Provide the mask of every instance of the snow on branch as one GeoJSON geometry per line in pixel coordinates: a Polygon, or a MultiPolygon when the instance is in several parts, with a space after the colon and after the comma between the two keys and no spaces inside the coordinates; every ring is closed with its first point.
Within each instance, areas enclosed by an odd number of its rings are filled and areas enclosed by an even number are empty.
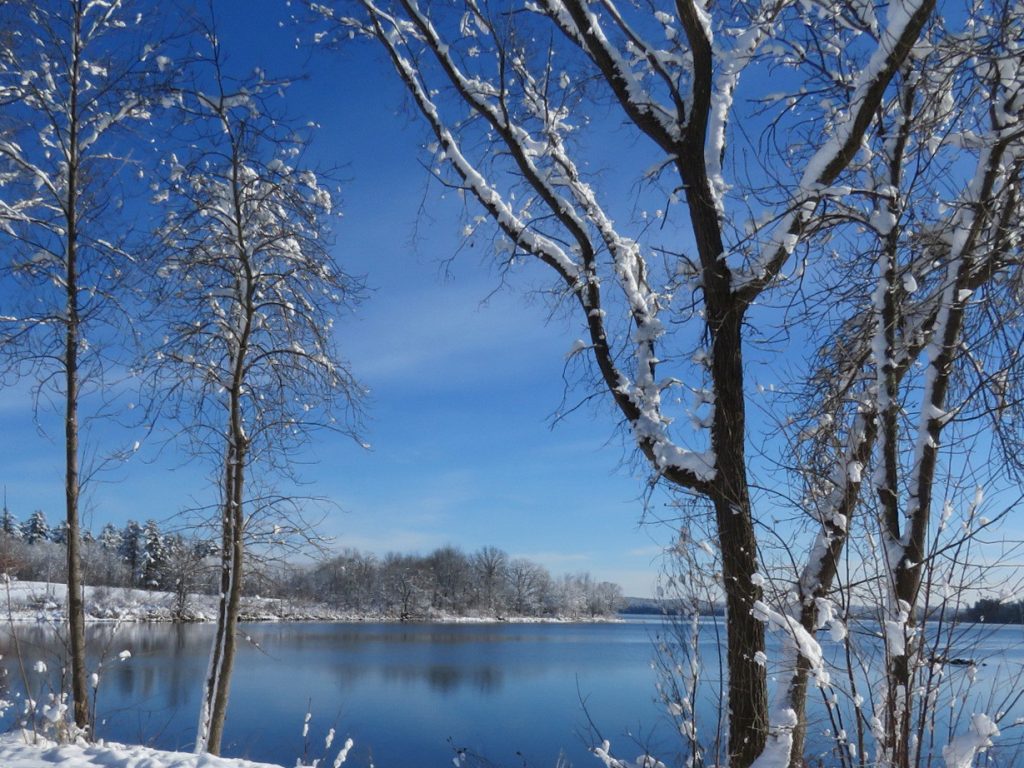
{"type": "Polygon", "coordinates": [[[931,490],[940,435],[948,419],[946,396],[966,307],[973,293],[970,286],[978,261],[985,261],[987,254],[976,254],[976,246],[989,222],[993,199],[1006,191],[1008,180],[1005,169],[1008,154],[1012,160],[1023,148],[1018,115],[1009,121],[996,119],[986,148],[980,153],[974,174],[954,211],[952,225],[948,238],[949,252],[931,339],[924,351],[927,360],[910,481],[910,496],[905,516],[910,523],[897,541],[897,531],[889,530],[890,567],[896,569],[910,557],[910,562],[918,562],[930,510],[931,490]]]}
{"type": "Polygon", "coordinates": [[[825,665],[821,647],[814,635],[804,627],[794,618],[772,608],[763,601],[759,600],[754,603],[752,610],[754,616],[770,627],[782,631],[784,638],[784,645],[795,649],[809,664],[818,686],[823,687],[829,685],[830,677],[825,665]]]}
{"type": "Polygon", "coordinates": [[[533,229],[521,218],[463,153],[458,141],[442,120],[440,112],[423,83],[419,72],[412,62],[398,49],[405,41],[402,24],[367,0],[363,6],[370,12],[379,42],[384,44],[395,67],[444,150],[447,159],[477,199],[502,229],[514,242],[553,267],[572,285],[576,282],[581,272],[580,267],[558,243],[533,229]]]}
{"type": "Polygon", "coordinates": [[[851,98],[844,118],[835,126],[825,142],[808,160],[796,189],[792,193],[783,213],[778,216],[766,243],[746,274],[738,277],[735,291],[746,301],[752,300],[773,281],[791,255],[827,188],[850,163],[860,146],[861,140],[899,66],[906,58],[935,6],[935,0],[892,0],[888,6],[888,24],[868,62],[856,77],[851,98]]]}
{"type": "MultiPolygon", "coordinates": [[[[569,39],[573,40],[585,51],[602,73],[630,118],[663,149],[674,155],[678,150],[686,115],[681,111],[685,106],[685,99],[676,95],[673,107],[667,107],[658,102],[643,82],[643,73],[636,72],[633,64],[625,60],[619,50],[607,37],[600,16],[579,0],[541,0],[537,8],[551,18],[569,39]]],[[[650,61],[660,60],[652,56],[640,58],[650,68],[650,61]]],[[[665,77],[664,69],[660,65],[655,71],[659,77],[665,77]]],[[[671,88],[673,94],[677,94],[674,82],[671,88]]],[[[634,35],[639,44],[644,45],[642,41],[634,35]]]]}
{"type": "Polygon", "coordinates": [[[992,738],[1000,735],[1000,731],[997,725],[986,713],[972,714],[968,732],[955,737],[950,743],[942,748],[942,756],[947,768],[971,768],[978,753],[983,752],[993,745],[992,738]]]}
{"type": "Polygon", "coordinates": [[[564,115],[551,103],[545,83],[531,74],[521,56],[510,48],[496,51],[499,72],[515,73],[527,115],[539,123],[539,132],[532,132],[514,117],[504,81],[495,80],[493,84],[465,73],[432,21],[411,1],[402,2],[408,20],[398,19],[367,0],[363,4],[371,19],[370,30],[385,47],[397,71],[440,144],[442,158],[448,162],[471,193],[514,244],[554,268],[585,311],[594,353],[603,376],[632,426],[638,444],[653,459],[657,472],[678,473],[695,487],[714,477],[714,457],[711,453],[694,452],[676,445],[668,435],[668,421],[661,412],[661,384],[656,377],[656,347],[664,332],[660,297],[647,283],[647,265],[639,243],[619,233],[566,149],[564,115]],[[572,255],[555,237],[542,233],[530,218],[521,217],[485,171],[465,154],[461,139],[441,115],[441,108],[425,81],[425,63],[408,49],[413,40],[425,46],[461,100],[486,122],[511,157],[520,175],[573,242],[572,255]],[[617,366],[606,335],[597,260],[601,248],[610,254],[618,288],[622,289],[634,326],[632,342],[637,373],[632,377],[617,366]]]}
{"type": "Polygon", "coordinates": [[[720,217],[724,217],[725,213],[723,198],[726,188],[722,166],[726,140],[726,128],[736,89],[743,71],[753,59],[755,54],[769,32],[773,21],[784,5],[780,2],[762,5],[753,24],[740,34],[731,50],[717,50],[719,61],[710,98],[708,134],[704,152],[707,172],[715,205],[720,217]]]}

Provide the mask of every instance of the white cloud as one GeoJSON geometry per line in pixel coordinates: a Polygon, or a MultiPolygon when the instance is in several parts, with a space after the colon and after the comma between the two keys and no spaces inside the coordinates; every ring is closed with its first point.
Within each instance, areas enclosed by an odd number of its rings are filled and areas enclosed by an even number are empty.
{"type": "Polygon", "coordinates": [[[442,534],[432,531],[398,528],[388,525],[376,533],[363,532],[359,533],[342,534],[336,538],[333,548],[337,550],[351,548],[364,552],[370,552],[382,556],[390,552],[426,554],[446,544],[448,539],[442,534]]]}
{"type": "Polygon", "coordinates": [[[551,345],[551,365],[561,362],[556,352],[564,332],[557,326],[546,327],[537,311],[523,305],[521,298],[510,290],[494,294],[485,304],[481,301],[494,289],[481,280],[464,285],[441,285],[435,279],[404,290],[379,289],[358,322],[343,322],[338,335],[356,374],[371,386],[408,380],[420,388],[445,388],[453,384],[464,385],[507,376],[512,370],[522,374],[524,366],[536,367],[545,363],[544,353],[537,354],[538,346],[551,345]]]}

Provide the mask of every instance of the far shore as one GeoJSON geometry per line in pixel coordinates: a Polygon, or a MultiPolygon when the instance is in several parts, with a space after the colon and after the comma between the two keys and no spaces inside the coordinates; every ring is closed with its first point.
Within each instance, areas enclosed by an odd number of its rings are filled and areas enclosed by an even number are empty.
{"type": "MultiPolygon", "coordinates": [[[[496,623],[595,623],[624,621],[618,614],[592,616],[588,614],[555,616],[493,615],[484,614],[458,615],[433,610],[403,616],[385,613],[359,614],[337,609],[327,604],[248,595],[242,600],[241,622],[431,623],[445,624],[496,623]]],[[[86,621],[91,623],[152,622],[202,623],[216,621],[217,596],[193,593],[184,598],[171,592],[131,588],[99,586],[85,588],[86,621]]],[[[66,585],[62,583],[12,581],[0,587],[0,602],[3,606],[3,620],[20,623],[59,623],[65,620],[66,585]]]]}

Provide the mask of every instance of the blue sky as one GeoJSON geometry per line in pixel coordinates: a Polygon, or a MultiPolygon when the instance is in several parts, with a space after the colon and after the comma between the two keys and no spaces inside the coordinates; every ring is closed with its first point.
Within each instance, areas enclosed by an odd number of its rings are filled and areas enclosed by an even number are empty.
{"type": "MultiPolygon", "coordinates": [[[[309,484],[302,492],[330,497],[345,511],[327,517],[321,529],[337,546],[372,551],[425,551],[449,543],[470,550],[490,544],[541,563],[555,573],[589,570],[595,577],[619,582],[627,594],[651,595],[659,568],[658,553],[672,535],[664,528],[639,526],[644,482],[628,468],[629,450],[615,433],[616,417],[605,402],[581,409],[551,428],[551,416],[562,400],[564,359],[579,331],[561,317],[548,322],[548,309],[526,290],[544,284],[545,274],[526,271],[499,291],[500,276],[489,266],[486,238],[452,258],[462,238],[458,201],[426,197],[419,145],[426,135],[404,106],[402,92],[375,47],[357,42],[338,55],[308,57],[294,49],[295,30],[274,23],[284,4],[263,1],[256,22],[249,2],[219,3],[221,39],[238,72],[260,64],[272,75],[294,74],[304,67],[310,79],[294,84],[289,93],[290,112],[323,125],[315,141],[316,157],[341,167],[343,220],[336,226],[338,259],[350,273],[364,275],[371,291],[355,315],[337,323],[339,348],[371,392],[365,438],[374,447],[366,452],[344,437],[318,439],[300,473],[309,484]]],[[[206,481],[207,469],[152,440],[130,462],[88,488],[85,521],[96,531],[105,523],[151,518],[169,521],[180,509],[216,499],[206,481]]],[[[55,522],[63,512],[61,423],[55,414],[44,409],[35,424],[26,386],[0,390],[0,482],[6,485],[10,509],[21,519],[39,507],[55,522]]],[[[130,444],[134,436],[106,425],[93,433],[93,445],[130,444]]]]}

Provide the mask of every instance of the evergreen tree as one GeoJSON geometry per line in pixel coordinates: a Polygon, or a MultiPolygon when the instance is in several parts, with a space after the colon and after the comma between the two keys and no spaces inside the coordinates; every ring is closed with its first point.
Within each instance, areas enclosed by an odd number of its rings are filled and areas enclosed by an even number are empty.
{"type": "Polygon", "coordinates": [[[105,550],[112,553],[120,553],[123,540],[121,531],[112,523],[106,523],[102,529],[98,540],[101,547],[105,550]]]}
{"type": "Polygon", "coordinates": [[[68,528],[66,521],[61,521],[60,523],[51,529],[49,539],[56,544],[63,546],[66,545],[68,538],[67,534],[68,528]]]}
{"type": "Polygon", "coordinates": [[[27,543],[31,545],[48,539],[50,534],[50,529],[44,513],[40,510],[36,510],[32,514],[21,526],[22,536],[27,543]]]}
{"type": "Polygon", "coordinates": [[[136,584],[138,579],[141,560],[142,529],[136,521],[129,520],[122,533],[122,538],[120,548],[120,554],[129,571],[129,580],[132,585],[136,584]]]}
{"type": "Polygon", "coordinates": [[[142,535],[142,585],[148,588],[157,588],[163,586],[163,578],[166,568],[168,557],[165,541],[159,530],[157,523],[151,519],[146,522],[142,535]]]}
{"type": "Polygon", "coordinates": [[[2,514],[0,514],[0,532],[9,536],[21,538],[21,530],[18,521],[14,517],[5,503],[2,510],[2,514]]]}

